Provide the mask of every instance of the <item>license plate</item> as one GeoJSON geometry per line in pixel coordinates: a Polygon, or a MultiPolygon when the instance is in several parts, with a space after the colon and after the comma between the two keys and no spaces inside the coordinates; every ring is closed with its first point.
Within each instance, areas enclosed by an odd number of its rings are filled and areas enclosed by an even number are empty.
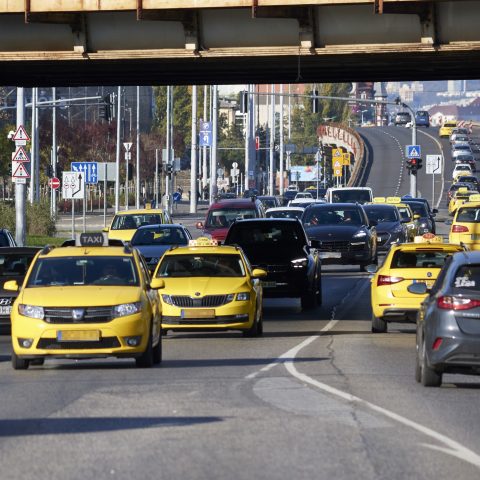
{"type": "Polygon", "coordinates": [[[423,279],[421,280],[413,280],[413,283],[419,283],[417,282],[425,283],[428,288],[431,288],[433,285],[435,281],[436,280],[429,279],[431,280],[423,279]]]}
{"type": "Polygon", "coordinates": [[[10,306],[0,306],[0,315],[9,315],[11,312],[12,307],[10,306]]]}
{"type": "Polygon", "coordinates": [[[100,340],[100,330],[68,330],[66,331],[57,331],[57,340],[61,342],[82,341],[92,341],[92,342],[100,340]]]}
{"type": "Polygon", "coordinates": [[[329,258],[341,258],[341,252],[320,252],[320,258],[328,259],[329,258]]]}
{"type": "Polygon", "coordinates": [[[181,312],[181,317],[185,319],[196,318],[215,318],[215,310],[213,309],[183,309],[181,312]]]}
{"type": "Polygon", "coordinates": [[[262,282],[262,286],[265,288],[275,288],[277,284],[275,281],[264,281],[266,282],[262,282]]]}

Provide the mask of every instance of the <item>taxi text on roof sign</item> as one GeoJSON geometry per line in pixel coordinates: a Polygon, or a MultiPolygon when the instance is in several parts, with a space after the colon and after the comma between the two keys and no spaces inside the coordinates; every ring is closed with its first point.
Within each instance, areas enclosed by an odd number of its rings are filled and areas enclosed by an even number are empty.
{"type": "Polygon", "coordinates": [[[189,246],[205,246],[203,247],[210,246],[218,246],[218,244],[217,240],[211,239],[207,237],[199,237],[198,239],[189,241],[189,246]]]}
{"type": "Polygon", "coordinates": [[[401,203],[401,198],[399,197],[387,197],[386,200],[387,203],[401,203]]]}
{"type": "Polygon", "coordinates": [[[93,232],[91,233],[81,233],[76,235],[75,246],[84,246],[95,247],[108,246],[108,236],[102,232],[93,232]]]}
{"type": "Polygon", "coordinates": [[[469,196],[469,201],[474,202],[479,202],[480,200],[480,194],[473,194],[469,196]]]}
{"type": "Polygon", "coordinates": [[[373,199],[373,203],[384,203],[386,202],[386,198],[384,197],[374,197],[373,199]]]}
{"type": "Polygon", "coordinates": [[[415,236],[414,239],[414,243],[443,243],[443,238],[439,236],[434,235],[434,234],[429,232],[424,234],[420,236],[415,236]]]}

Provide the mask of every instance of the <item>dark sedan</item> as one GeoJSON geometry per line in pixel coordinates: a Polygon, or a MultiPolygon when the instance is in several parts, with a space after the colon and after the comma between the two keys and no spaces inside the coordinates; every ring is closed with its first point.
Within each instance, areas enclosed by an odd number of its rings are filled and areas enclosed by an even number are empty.
{"type": "Polygon", "coordinates": [[[354,203],[336,203],[332,204],[314,204],[307,207],[302,217],[302,221],[309,239],[319,241],[318,247],[323,263],[348,264],[359,265],[364,272],[367,265],[377,263],[378,259],[377,252],[377,235],[374,222],[370,222],[362,206],[354,203]]]}
{"type": "Polygon", "coordinates": [[[407,220],[402,219],[397,208],[393,205],[375,204],[369,205],[362,205],[369,219],[370,223],[376,223],[377,237],[377,247],[378,251],[385,252],[389,250],[392,243],[404,243],[408,241],[408,233],[406,225],[407,220]]]}
{"type": "Polygon", "coordinates": [[[192,237],[189,231],[183,225],[177,224],[159,224],[155,225],[148,225],[138,228],[132,238],[131,245],[138,249],[144,258],[150,271],[153,272],[160,259],[167,250],[174,246],[183,245],[188,245],[189,241],[192,237]]]}
{"type": "Polygon", "coordinates": [[[4,283],[11,280],[16,280],[18,285],[22,285],[25,276],[29,266],[35,255],[41,249],[38,247],[2,247],[0,250],[0,327],[1,331],[7,331],[10,327],[10,314],[13,303],[17,296],[18,292],[3,289],[4,283]]]}
{"type": "Polygon", "coordinates": [[[436,233],[436,227],[434,219],[436,212],[429,212],[427,205],[423,202],[419,200],[415,199],[406,199],[401,201],[410,206],[415,215],[419,215],[419,218],[417,219],[418,229],[418,234],[422,235],[425,233],[436,233]]]}
{"type": "Polygon", "coordinates": [[[417,316],[417,328],[416,345],[417,357],[415,377],[425,386],[441,386],[443,373],[480,374],[480,251],[456,253],[447,260],[433,287],[429,290],[424,282],[413,283],[408,289],[410,293],[421,294],[430,293],[423,302],[417,316]]]}
{"type": "Polygon", "coordinates": [[[300,297],[303,309],[312,308],[316,305],[321,303],[321,264],[314,245],[310,247],[305,231],[300,221],[296,219],[278,219],[270,218],[238,221],[231,225],[225,240],[225,245],[238,245],[243,249],[253,268],[260,268],[267,271],[267,275],[262,281],[264,297],[300,297]]]}

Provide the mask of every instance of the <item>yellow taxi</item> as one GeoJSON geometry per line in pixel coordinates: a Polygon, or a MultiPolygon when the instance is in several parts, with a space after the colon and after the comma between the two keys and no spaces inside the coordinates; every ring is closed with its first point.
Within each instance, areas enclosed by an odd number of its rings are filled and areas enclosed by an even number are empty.
{"type": "Polygon", "coordinates": [[[401,202],[401,197],[375,197],[372,203],[387,204],[396,206],[398,210],[403,223],[405,223],[407,230],[408,241],[413,241],[417,235],[419,231],[419,227],[418,220],[420,217],[420,215],[415,214],[409,205],[401,202]]]}
{"type": "Polygon", "coordinates": [[[245,255],[239,247],[229,246],[219,246],[216,241],[205,237],[190,241],[189,246],[173,248],[165,253],[156,268],[151,284],[153,288],[161,288],[162,315],[162,327],[164,334],[169,330],[241,330],[245,336],[254,336],[261,335],[263,331],[262,312],[263,289],[259,279],[266,276],[267,272],[261,269],[252,269],[245,255]]]}
{"type": "Polygon", "coordinates": [[[137,210],[127,210],[117,212],[112,221],[110,227],[105,228],[103,232],[108,232],[108,239],[116,239],[124,241],[130,241],[132,238],[136,230],[141,226],[153,224],[171,224],[172,222],[168,212],[162,209],[141,209],[137,210]]]}
{"type": "Polygon", "coordinates": [[[457,126],[457,122],[455,121],[446,121],[443,125],[439,130],[439,135],[441,138],[448,137],[452,134],[452,132],[457,126]]]}
{"type": "Polygon", "coordinates": [[[480,194],[471,195],[468,201],[458,208],[453,219],[449,234],[449,242],[451,243],[464,245],[468,250],[480,250],[480,194]]]}
{"type": "Polygon", "coordinates": [[[449,214],[453,216],[459,207],[465,203],[470,201],[470,197],[473,196],[480,198],[480,194],[479,196],[477,191],[471,191],[466,187],[460,187],[450,200],[448,206],[449,214]]]}
{"type": "Polygon", "coordinates": [[[21,287],[15,280],[4,283],[5,290],[19,291],[11,313],[12,365],[14,369],[26,369],[31,365],[42,365],[47,358],[72,358],[77,359],[115,357],[135,358],[137,367],[148,367],[161,362],[161,305],[158,292],[150,287],[150,277],[143,259],[136,249],[122,246],[111,246],[103,233],[85,233],[77,235],[76,241],[67,241],[68,246],[56,248],[48,246],[41,249],[32,262],[21,287]]]}
{"type": "Polygon", "coordinates": [[[427,233],[423,235],[415,237],[415,242],[393,245],[385,258],[381,267],[377,269],[373,264],[366,268],[370,273],[374,273],[371,283],[372,333],[383,333],[387,331],[387,322],[415,322],[418,309],[425,296],[420,295],[409,292],[408,287],[417,282],[424,282],[431,288],[447,258],[454,253],[465,250],[459,245],[443,243],[441,238],[431,233],[427,233]]]}

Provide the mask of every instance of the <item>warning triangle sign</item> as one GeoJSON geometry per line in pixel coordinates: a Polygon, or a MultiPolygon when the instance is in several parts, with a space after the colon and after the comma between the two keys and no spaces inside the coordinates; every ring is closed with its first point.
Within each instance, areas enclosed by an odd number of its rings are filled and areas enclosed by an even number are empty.
{"type": "Polygon", "coordinates": [[[30,176],[24,165],[24,163],[19,163],[18,166],[14,172],[12,176],[14,178],[30,178],[30,176]]]}
{"type": "Polygon", "coordinates": [[[28,155],[23,148],[24,147],[19,147],[14,154],[12,159],[13,161],[22,162],[29,162],[30,160],[28,156],[28,155]]]}
{"type": "Polygon", "coordinates": [[[30,139],[23,125],[20,125],[14,135],[13,138],[14,141],[29,141],[30,139]]]}

